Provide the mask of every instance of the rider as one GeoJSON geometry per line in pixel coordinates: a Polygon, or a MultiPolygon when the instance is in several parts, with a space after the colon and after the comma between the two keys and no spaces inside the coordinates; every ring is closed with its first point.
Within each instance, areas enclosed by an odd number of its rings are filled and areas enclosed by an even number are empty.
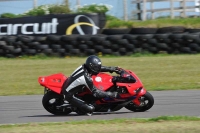
{"type": "MultiPolygon", "coordinates": [[[[63,84],[62,89],[64,96],[65,100],[66,100],[72,105],[83,110],[83,111],[87,113],[91,113],[95,110],[94,106],[88,104],[74,96],[74,92],[75,93],[80,89],[82,89],[82,86],[87,86],[90,90],[95,98],[104,98],[108,97],[115,98],[119,98],[119,94],[116,92],[105,92],[98,89],[93,85],[92,79],[92,75],[96,75],[100,72],[110,72],[110,73],[114,72],[118,73],[119,71],[119,67],[110,67],[102,66],[102,62],[101,61],[97,56],[93,55],[92,55],[87,58],[85,63],[78,67],[63,84]]],[[[119,80],[119,78],[114,78],[115,81],[119,80]]]]}

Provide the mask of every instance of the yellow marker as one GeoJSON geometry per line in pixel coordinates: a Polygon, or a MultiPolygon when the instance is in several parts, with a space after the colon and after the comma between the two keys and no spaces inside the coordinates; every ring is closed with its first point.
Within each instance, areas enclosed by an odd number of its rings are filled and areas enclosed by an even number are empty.
{"type": "Polygon", "coordinates": [[[100,29],[98,27],[92,24],[83,22],[79,22],[81,23],[77,23],[72,25],[68,27],[66,31],[66,35],[71,35],[72,34],[72,30],[77,26],[82,25],[94,26],[95,28],[100,29]]]}

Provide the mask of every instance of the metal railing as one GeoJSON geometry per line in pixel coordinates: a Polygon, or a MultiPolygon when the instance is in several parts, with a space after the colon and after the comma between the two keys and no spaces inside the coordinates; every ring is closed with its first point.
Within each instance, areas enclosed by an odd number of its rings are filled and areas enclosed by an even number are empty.
{"type": "Polygon", "coordinates": [[[170,16],[172,20],[175,16],[174,17],[174,12],[179,12],[181,13],[181,17],[183,17],[184,18],[188,16],[186,16],[186,12],[195,12],[195,9],[199,9],[200,8],[199,4],[197,4],[194,6],[188,6],[187,7],[186,2],[195,2],[195,0],[135,0],[131,2],[134,4],[142,5],[140,4],[144,5],[143,6],[136,10],[131,13],[135,14],[139,14],[142,20],[145,21],[147,18],[147,12],[150,12],[151,14],[151,19],[155,19],[155,13],[158,12],[170,12],[170,16]],[[170,4],[170,8],[154,9],[154,2],[169,2],[170,4]],[[174,2],[180,2],[180,7],[174,7],[174,2]],[[150,9],[147,9],[147,6],[146,6],[149,1],[150,7],[150,9]]]}

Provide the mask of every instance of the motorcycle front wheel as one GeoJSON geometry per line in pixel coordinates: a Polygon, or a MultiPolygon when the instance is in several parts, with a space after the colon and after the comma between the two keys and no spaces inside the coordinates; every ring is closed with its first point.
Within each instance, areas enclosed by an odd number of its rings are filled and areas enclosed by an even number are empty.
{"type": "Polygon", "coordinates": [[[146,94],[140,97],[139,100],[141,104],[138,106],[136,105],[132,102],[130,102],[127,106],[126,104],[125,108],[131,111],[138,112],[143,112],[150,109],[154,104],[154,99],[152,95],[148,92],[146,92],[146,94]]]}
{"type": "Polygon", "coordinates": [[[64,109],[59,107],[64,104],[63,97],[63,96],[51,91],[48,91],[48,92],[44,94],[42,101],[43,107],[50,113],[56,115],[67,115],[72,112],[71,109],[64,109]]]}

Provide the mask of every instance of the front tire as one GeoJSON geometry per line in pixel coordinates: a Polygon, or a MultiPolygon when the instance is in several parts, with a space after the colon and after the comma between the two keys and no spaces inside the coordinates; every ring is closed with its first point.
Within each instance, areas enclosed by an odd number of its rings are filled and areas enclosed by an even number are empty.
{"type": "Polygon", "coordinates": [[[67,115],[72,112],[71,109],[56,108],[59,106],[63,104],[64,104],[63,97],[63,96],[51,91],[48,91],[48,92],[44,94],[42,101],[43,107],[50,113],[56,115],[67,115]]]}
{"type": "Polygon", "coordinates": [[[147,93],[139,98],[139,99],[141,103],[140,106],[135,105],[133,102],[132,102],[125,106],[125,108],[131,111],[138,112],[143,112],[150,109],[154,104],[154,99],[152,95],[148,92],[145,92],[147,93]]]}

